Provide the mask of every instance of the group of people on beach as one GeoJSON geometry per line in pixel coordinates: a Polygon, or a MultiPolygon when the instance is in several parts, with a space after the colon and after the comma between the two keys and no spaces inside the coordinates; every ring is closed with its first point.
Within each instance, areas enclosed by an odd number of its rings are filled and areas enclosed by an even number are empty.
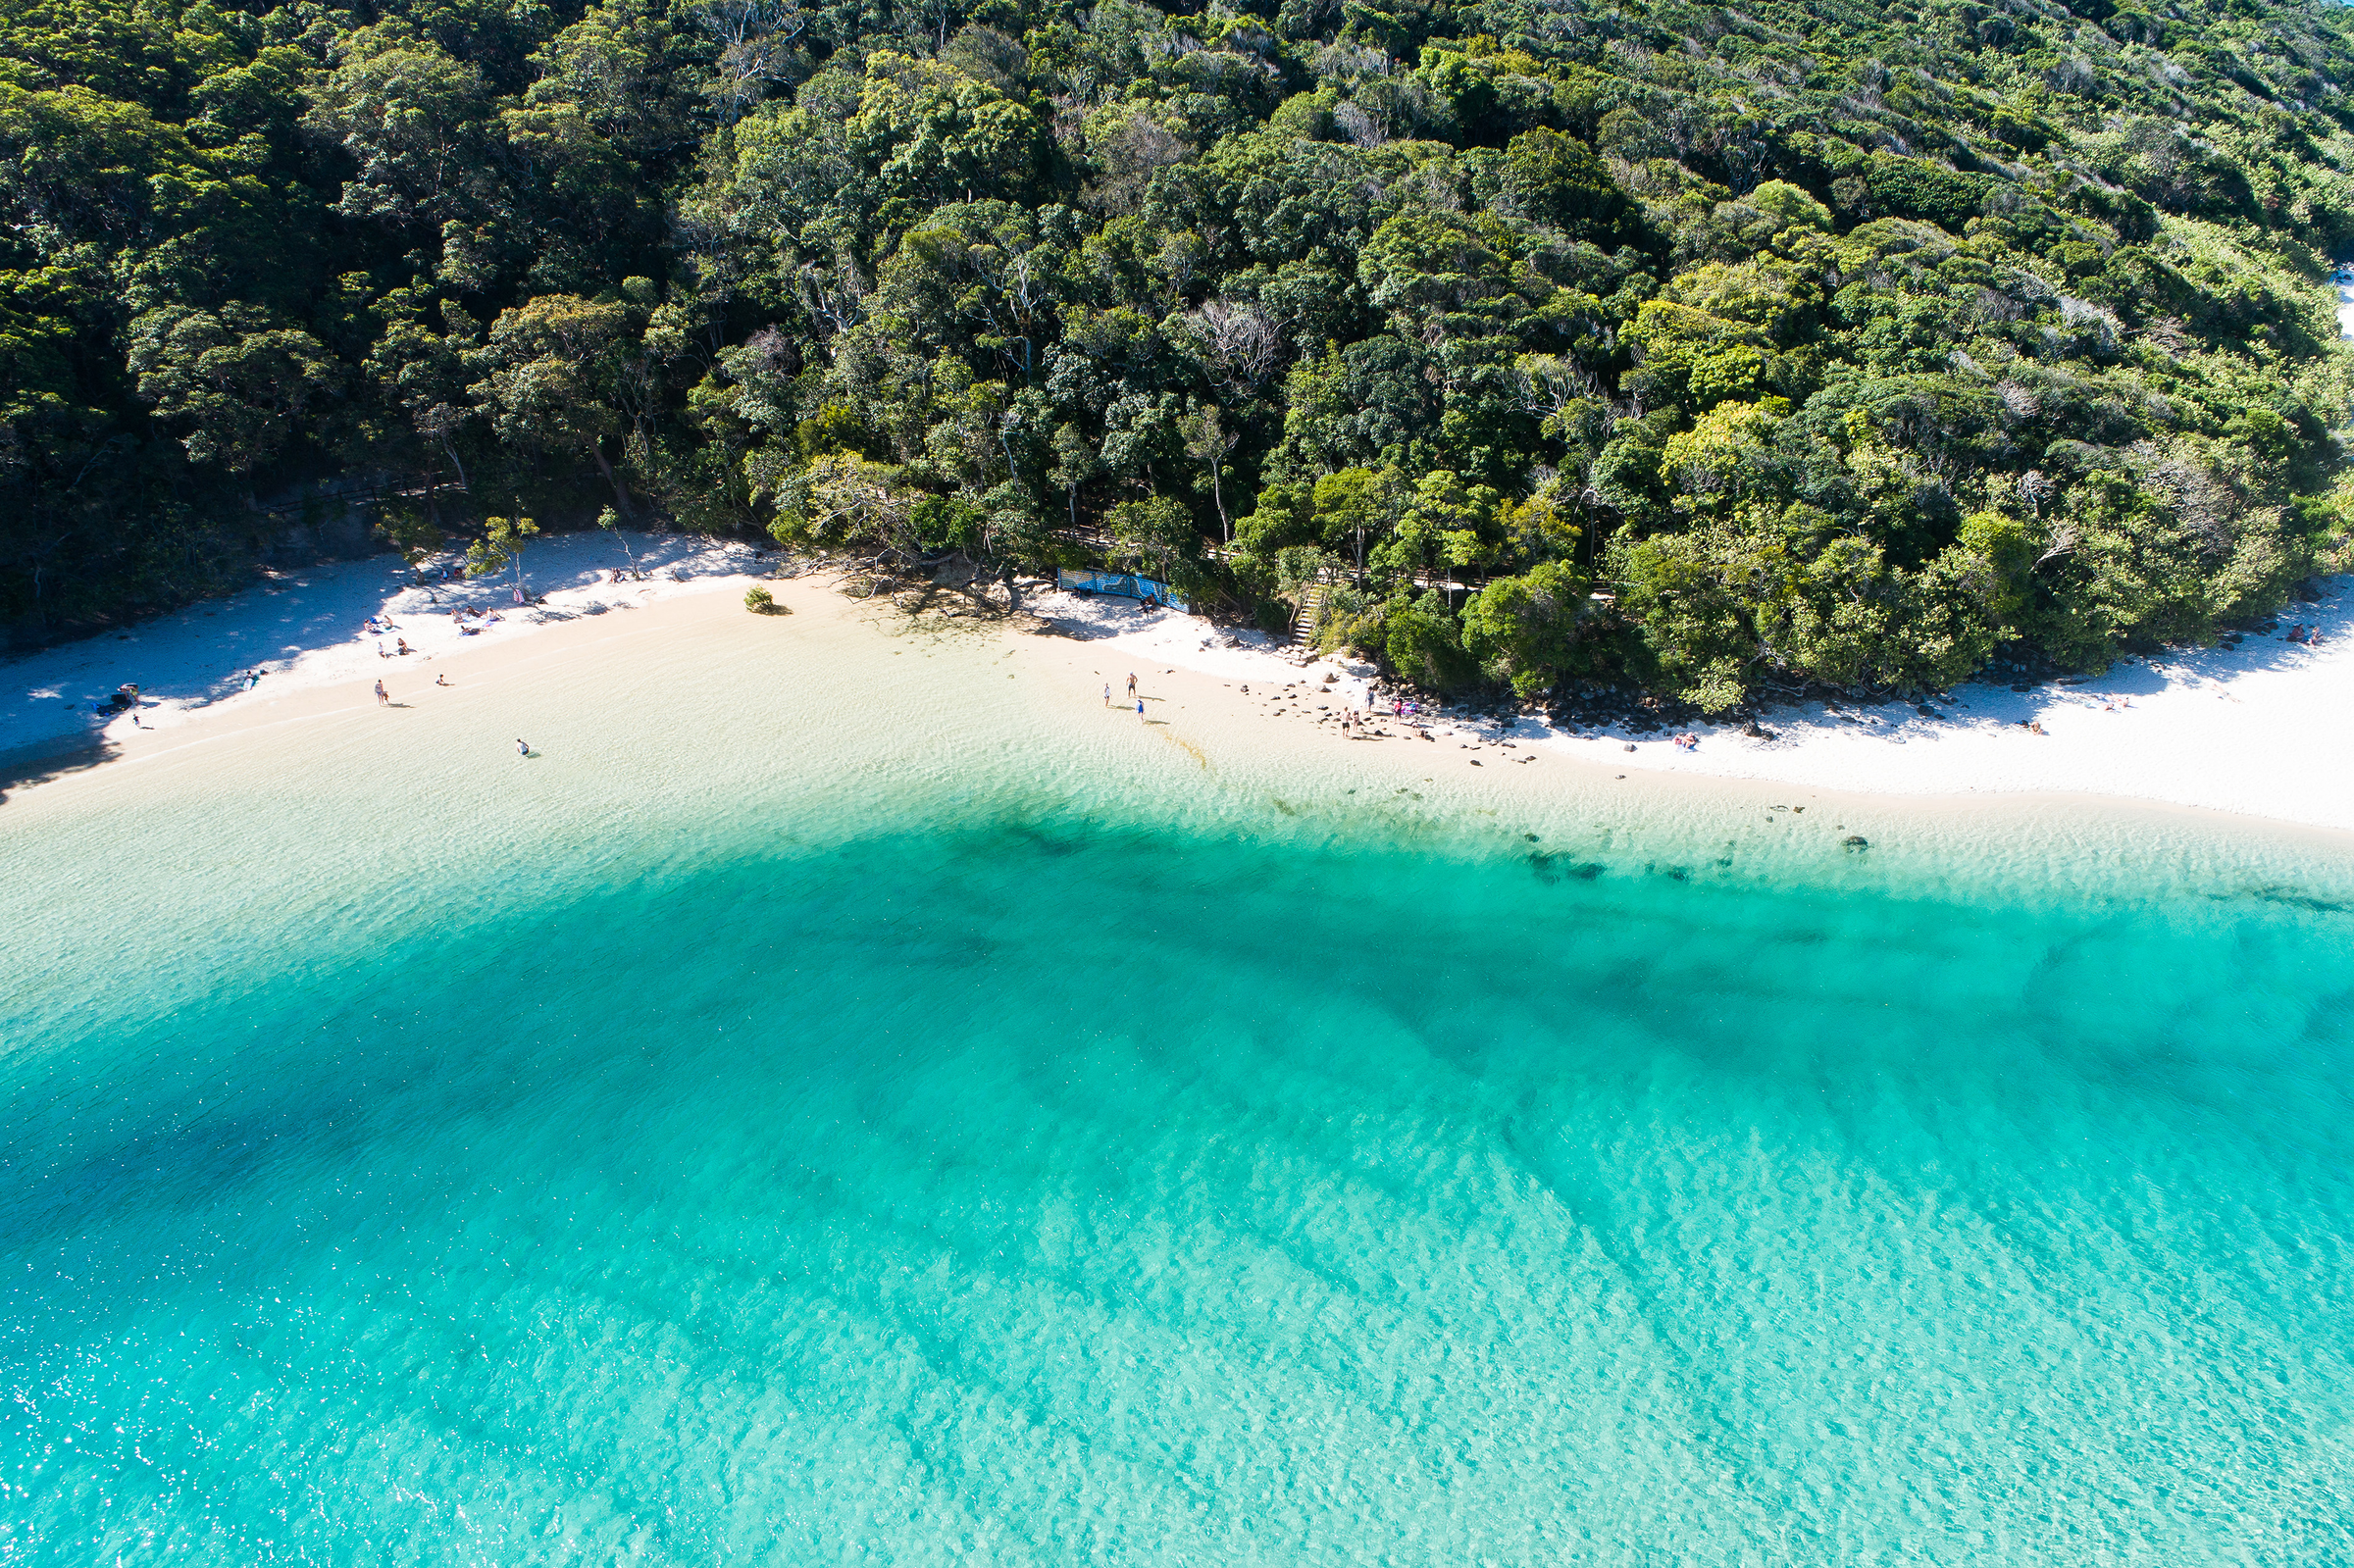
{"type": "Polygon", "coordinates": [[[404,636],[395,636],[396,650],[386,650],[383,639],[385,634],[396,632],[396,626],[385,616],[371,615],[366,624],[366,632],[375,637],[376,650],[380,658],[404,657],[415,651],[407,643],[404,636]]]}
{"type": "MultiPolygon", "coordinates": [[[[1145,703],[1138,691],[1138,679],[1132,671],[1126,679],[1126,698],[1121,705],[1124,709],[1132,703],[1135,711],[1141,720],[1145,714],[1145,703]]],[[[1107,681],[1102,689],[1103,701],[1106,708],[1112,706],[1112,687],[1107,681]]]]}
{"type": "MultiPolygon", "coordinates": [[[[1142,721],[1146,711],[1144,700],[1139,693],[1137,676],[1132,672],[1126,677],[1126,700],[1122,703],[1123,709],[1132,703],[1135,711],[1142,721]]],[[[1112,702],[1112,688],[1107,682],[1102,689],[1105,706],[1109,707],[1112,702]]]]}
{"type": "Polygon", "coordinates": [[[1695,751],[1700,743],[1700,738],[1695,733],[1685,732],[1672,736],[1673,743],[1678,750],[1688,752],[1695,751]]]}
{"type": "Polygon", "coordinates": [[[142,700],[139,686],[132,683],[123,683],[111,697],[102,700],[95,709],[100,714],[128,711],[134,728],[144,728],[139,715],[142,700]]]}

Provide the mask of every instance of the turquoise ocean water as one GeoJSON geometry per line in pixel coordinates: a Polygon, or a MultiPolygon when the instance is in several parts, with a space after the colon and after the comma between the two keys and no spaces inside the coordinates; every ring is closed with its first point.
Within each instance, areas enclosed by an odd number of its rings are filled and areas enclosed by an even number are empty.
{"type": "Polygon", "coordinates": [[[302,874],[181,820],[178,855],[110,856],[105,823],[60,830],[0,927],[15,954],[0,1004],[0,1563],[2332,1564],[2354,1559],[2354,904],[2335,884],[2199,870],[2148,882],[1859,880],[1854,852],[1750,870],[1657,853],[1638,831],[1558,849],[1492,822],[1485,840],[1298,829],[1293,808],[1211,818],[971,792],[958,809],[795,834],[795,797],[749,790],[684,838],[606,826],[592,854],[494,853],[373,874],[365,837],[302,874]]]}

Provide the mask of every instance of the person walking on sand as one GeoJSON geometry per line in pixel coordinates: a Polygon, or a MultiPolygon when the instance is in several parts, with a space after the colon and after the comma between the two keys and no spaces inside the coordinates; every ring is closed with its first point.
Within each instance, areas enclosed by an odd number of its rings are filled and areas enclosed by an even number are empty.
{"type": "Polygon", "coordinates": [[[375,683],[375,693],[379,702],[380,706],[387,706],[389,701],[386,689],[383,682],[380,680],[375,683]]]}
{"type": "Polygon", "coordinates": [[[1141,721],[1144,718],[1146,709],[1143,699],[1139,698],[1136,703],[1136,711],[1141,721]]]}
{"type": "Polygon", "coordinates": [[[1127,676],[1126,687],[1128,697],[1136,698],[1138,685],[1137,678],[1133,672],[1127,676]]]}
{"type": "Polygon", "coordinates": [[[1103,705],[1107,708],[1109,707],[1111,692],[1111,688],[1107,681],[1103,687],[1103,705]]]}

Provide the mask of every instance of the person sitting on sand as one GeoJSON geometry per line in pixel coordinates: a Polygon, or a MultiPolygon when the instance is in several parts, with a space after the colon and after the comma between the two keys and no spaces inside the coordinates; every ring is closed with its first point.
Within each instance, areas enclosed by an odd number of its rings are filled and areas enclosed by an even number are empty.
{"type": "Polygon", "coordinates": [[[412,651],[405,641],[405,637],[396,638],[397,652],[399,656],[406,656],[412,651]]]}
{"type": "Polygon", "coordinates": [[[445,687],[449,685],[445,674],[437,674],[435,682],[435,685],[441,687],[445,687]]]}

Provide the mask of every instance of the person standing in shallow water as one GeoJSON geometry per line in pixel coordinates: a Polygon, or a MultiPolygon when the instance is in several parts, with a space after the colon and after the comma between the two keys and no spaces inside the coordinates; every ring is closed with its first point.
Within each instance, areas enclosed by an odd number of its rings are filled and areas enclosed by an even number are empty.
{"type": "Polygon", "coordinates": [[[1128,696],[1134,699],[1137,695],[1137,679],[1134,673],[1130,673],[1127,678],[1126,687],[1128,696]]]}
{"type": "Polygon", "coordinates": [[[516,741],[519,756],[529,757],[531,753],[528,742],[518,736],[516,741]]]}

